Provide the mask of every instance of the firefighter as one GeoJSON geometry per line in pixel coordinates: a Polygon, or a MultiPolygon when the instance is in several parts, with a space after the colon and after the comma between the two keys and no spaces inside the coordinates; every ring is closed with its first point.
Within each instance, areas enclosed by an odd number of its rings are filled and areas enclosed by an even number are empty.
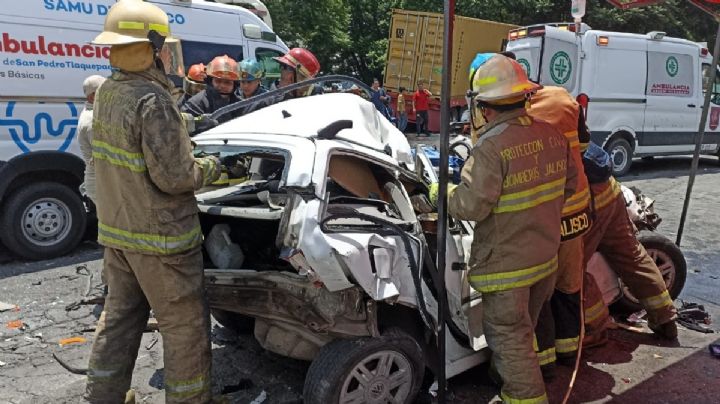
{"type": "Polygon", "coordinates": [[[193,96],[206,89],[206,79],[207,81],[206,67],[203,63],[191,65],[187,74],[183,80],[183,96],[179,102],[179,107],[181,107],[193,96]]]}
{"type": "MultiPolygon", "coordinates": [[[[588,173],[595,217],[593,226],[584,236],[584,246],[585,266],[595,251],[600,251],[610,266],[641,304],[648,314],[648,326],[657,336],[674,341],[677,337],[677,327],[675,321],[677,312],[660,271],[653,260],[636,237],[637,231],[628,214],[625,200],[619,184],[611,175],[612,166],[608,155],[603,149],[591,143],[582,160],[588,173]]],[[[605,327],[609,321],[609,314],[600,292],[591,275],[587,273],[585,284],[585,298],[583,302],[588,346],[599,345],[607,340],[605,327]]]]}
{"type": "MultiPolygon", "coordinates": [[[[182,106],[182,111],[190,114],[196,117],[205,114],[211,114],[220,108],[240,100],[237,93],[240,76],[238,63],[233,59],[226,55],[222,55],[214,58],[206,67],[206,72],[207,76],[205,89],[192,97],[182,106]]],[[[223,117],[221,122],[231,119],[233,117],[223,117]]]]}
{"type": "MultiPolygon", "coordinates": [[[[296,83],[313,78],[319,73],[321,67],[317,59],[313,53],[306,49],[302,48],[292,48],[283,56],[274,58],[280,65],[280,78],[275,84],[276,88],[281,88],[296,83]]],[[[299,90],[286,94],[283,99],[297,98],[302,96],[322,94],[324,91],[321,85],[314,85],[305,89],[299,90]]]]}
{"type": "Polygon", "coordinates": [[[573,195],[576,185],[577,170],[566,138],[549,124],[534,119],[526,113],[526,99],[541,87],[529,81],[523,69],[516,61],[498,54],[482,54],[471,64],[472,118],[482,116],[486,123],[479,133],[479,139],[463,169],[461,183],[450,192],[448,210],[454,218],[476,222],[469,266],[469,283],[483,294],[483,327],[488,344],[493,353],[493,364],[502,380],[501,396],[504,402],[547,403],[545,387],[533,346],[533,332],[541,307],[552,295],[558,262],[561,214],[565,200],[573,195]]]}
{"type": "MultiPolygon", "coordinates": [[[[97,179],[98,217],[98,242],[104,246],[104,274],[110,288],[100,317],[89,361],[85,399],[92,403],[122,403],[130,386],[139,345],[151,308],[157,320],[163,340],[165,393],[167,403],[208,403],[211,399],[209,314],[203,298],[203,259],[200,249],[202,237],[194,191],[214,181],[220,173],[218,160],[214,157],[193,158],[191,144],[181,115],[169,91],[173,87],[166,74],[167,68],[174,72],[178,65],[166,66],[160,57],[161,52],[180,55],[179,41],[171,36],[167,14],[155,5],[139,0],[120,0],[112,6],[105,20],[104,30],[91,43],[110,47],[110,63],[116,69],[96,94],[93,125],[94,133],[92,144],[97,179]]],[[[174,64],[179,58],[172,57],[168,61],[174,64]]]]}
{"type": "MultiPolygon", "coordinates": [[[[258,95],[266,93],[267,89],[262,85],[262,81],[265,76],[265,71],[262,65],[256,59],[245,59],[239,64],[240,76],[240,82],[238,95],[241,100],[248,99],[258,95]]],[[[243,108],[240,114],[243,115],[264,107],[273,102],[270,100],[265,100],[243,108]]]]}
{"type": "MultiPolygon", "coordinates": [[[[549,123],[565,135],[571,147],[573,159],[578,169],[578,179],[576,193],[565,202],[562,214],[560,248],[558,252],[558,273],[554,292],[550,301],[542,310],[536,331],[538,357],[545,377],[551,379],[556,358],[561,364],[570,365],[574,364],[579,342],[581,329],[580,302],[580,292],[584,270],[583,247],[583,235],[590,229],[592,221],[589,186],[582,164],[578,126],[581,119],[579,105],[563,87],[547,86],[540,90],[533,96],[528,113],[532,117],[549,123]]],[[[583,143],[589,142],[589,133],[582,130],[583,143]]]]}

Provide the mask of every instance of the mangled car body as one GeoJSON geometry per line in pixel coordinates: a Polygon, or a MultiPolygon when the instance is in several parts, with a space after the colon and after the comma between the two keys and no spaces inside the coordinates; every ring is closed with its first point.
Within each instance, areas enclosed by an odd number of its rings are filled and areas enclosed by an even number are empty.
{"type": "MultiPolygon", "coordinates": [[[[285,356],[342,367],[338,369],[323,369],[321,373],[338,372],[343,391],[321,396],[304,395],[307,402],[338,400],[343,397],[381,391],[402,403],[411,398],[417,391],[425,367],[437,359],[433,351],[437,321],[437,303],[433,277],[439,276],[435,264],[435,215],[427,202],[427,184],[435,174],[426,159],[415,159],[406,138],[362,98],[348,94],[328,94],[278,103],[237,119],[194,138],[197,153],[218,155],[226,169],[221,181],[197,194],[205,238],[206,284],[209,302],[218,321],[239,328],[250,326],[262,347],[285,356]],[[374,365],[362,365],[380,375],[378,360],[390,360],[384,380],[381,376],[373,387],[352,382],[355,363],[344,366],[323,359],[342,349],[342,341],[381,341],[377,349],[361,352],[355,362],[374,361],[374,365]]],[[[468,223],[453,222],[449,229],[446,279],[449,304],[447,376],[452,376],[486,359],[485,344],[479,324],[468,324],[468,311],[480,309],[479,295],[470,289],[465,279],[465,249],[469,249],[472,229],[468,223]]]]}

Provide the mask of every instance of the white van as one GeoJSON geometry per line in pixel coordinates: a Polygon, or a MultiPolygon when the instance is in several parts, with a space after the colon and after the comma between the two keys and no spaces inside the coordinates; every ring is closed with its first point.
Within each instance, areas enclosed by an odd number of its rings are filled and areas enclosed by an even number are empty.
{"type": "MultiPolygon", "coordinates": [[[[650,158],[654,156],[692,154],[703,102],[704,78],[713,60],[705,45],[682,39],[667,37],[663,32],[651,32],[645,35],[593,30],[583,23],[578,36],[574,24],[547,24],[520,28],[510,32],[507,50],[515,53],[518,61],[524,66],[531,80],[547,85],[563,86],[574,95],[586,94],[589,98],[588,123],[593,141],[605,148],[612,155],[615,175],[624,175],[630,168],[633,156],[650,158]]],[[[704,154],[717,154],[720,135],[718,128],[720,117],[720,97],[714,94],[702,149],[704,154]]],[[[717,82],[714,91],[718,91],[717,82]]]]}
{"type": "MultiPolygon", "coordinates": [[[[82,81],[91,74],[110,75],[109,48],[88,44],[102,30],[104,19],[114,0],[24,0],[20,1],[5,1],[0,11],[0,241],[15,254],[29,258],[48,258],[64,254],[76,246],[85,232],[86,212],[77,190],[83,179],[84,166],[76,139],[78,117],[84,105],[82,81]]],[[[263,21],[245,8],[197,0],[150,0],[167,12],[173,34],[182,39],[184,64],[207,63],[217,55],[226,54],[238,60],[248,57],[256,58],[265,64],[270,81],[279,77],[279,65],[272,58],[285,53],[288,48],[263,21]]]]}

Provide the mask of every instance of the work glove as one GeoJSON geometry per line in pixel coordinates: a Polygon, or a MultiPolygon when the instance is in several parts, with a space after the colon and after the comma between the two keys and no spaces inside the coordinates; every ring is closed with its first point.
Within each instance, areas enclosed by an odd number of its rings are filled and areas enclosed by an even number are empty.
{"type": "MultiPolygon", "coordinates": [[[[437,203],[439,195],[439,183],[432,183],[429,188],[429,198],[430,202],[433,206],[437,207],[437,203]]],[[[452,184],[448,184],[448,189],[447,193],[449,198],[452,194],[457,186],[458,185],[452,184]]]]}
{"type": "Polygon", "coordinates": [[[219,125],[218,121],[212,118],[210,114],[203,114],[199,116],[195,117],[190,114],[186,113],[182,113],[183,119],[185,122],[186,128],[191,137],[193,136],[213,128],[219,125]]]}

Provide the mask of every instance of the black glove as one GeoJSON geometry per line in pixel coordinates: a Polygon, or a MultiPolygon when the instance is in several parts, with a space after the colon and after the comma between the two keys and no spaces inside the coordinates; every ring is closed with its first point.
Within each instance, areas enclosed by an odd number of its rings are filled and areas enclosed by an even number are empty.
{"type": "Polygon", "coordinates": [[[198,134],[211,129],[219,125],[218,121],[212,118],[210,114],[203,114],[198,116],[193,119],[194,123],[194,129],[193,134],[198,134]]]}

